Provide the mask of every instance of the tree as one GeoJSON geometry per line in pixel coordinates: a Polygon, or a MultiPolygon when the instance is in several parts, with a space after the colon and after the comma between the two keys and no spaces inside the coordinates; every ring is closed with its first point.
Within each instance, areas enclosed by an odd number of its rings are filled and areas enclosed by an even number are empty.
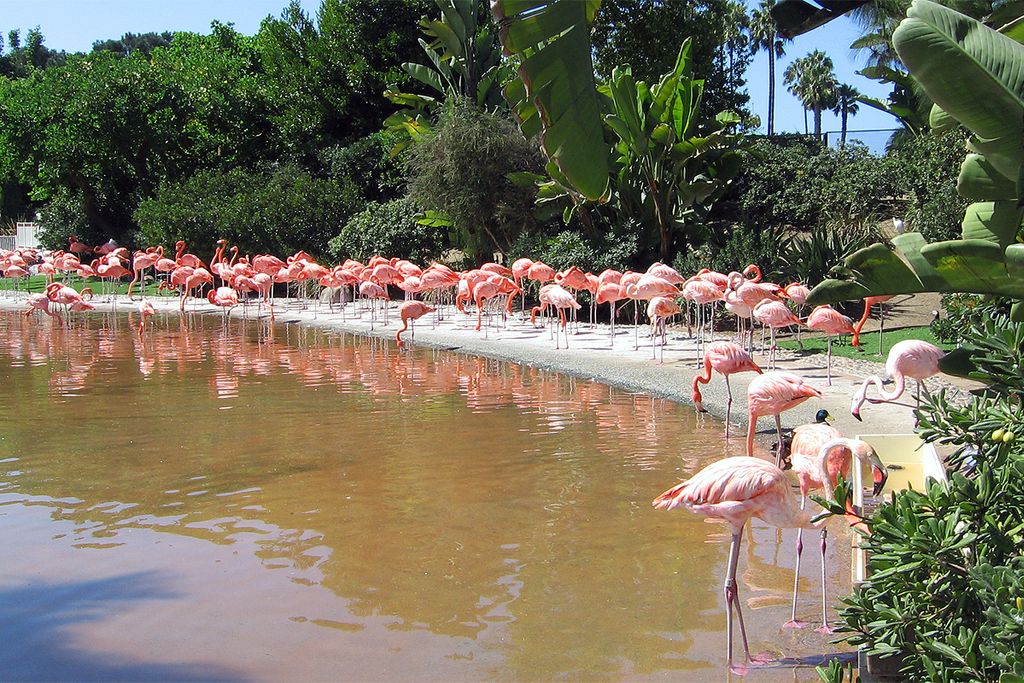
{"type": "Polygon", "coordinates": [[[759,50],[764,48],[768,53],[769,80],[768,97],[767,132],[769,136],[774,135],[775,64],[775,60],[785,54],[784,46],[785,40],[777,34],[775,22],[770,12],[776,0],[762,0],[760,6],[752,12],[750,25],[751,37],[754,47],[759,50]]]}
{"type": "Polygon", "coordinates": [[[171,42],[173,36],[172,32],[165,31],[159,33],[151,32],[139,34],[126,33],[119,39],[96,40],[92,47],[93,51],[110,51],[125,57],[137,52],[148,56],[156,47],[167,47],[171,42]]]}
{"type": "Polygon", "coordinates": [[[858,98],[860,94],[856,88],[847,84],[841,84],[836,89],[836,100],[835,104],[832,108],[833,113],[841,117],[841,133],[840,146],[845,146],[846,142],[848,123],[848,116],[854,115],[859,111],[858,98]]]}
{"type": "Polygon", "coordinates": [[[794,60],[787,68],[784,74],[784,82],[792,93],[801,100],[805,110],[812,110],[814,117],[814,137],[821,141],[821,114],[824,109],[830,109],[836,101],[836,90],[838,83],[834,73],[834,66],[831,59],[821,50],[815,50],[806,56],[794,60]]]}
{"type": "Polygon", "coordinates": [[[382,94],[388,85],[409,81],[399,64],[415,57],[420,49],[416,41],[416,22],[431,6],[430,0],[394,0],[384,3],[374,0],[323,0],[315,18],[310,18],[297,2],[293,0],[278,18],[265,18],[256,39],[261,64],[267,75],[266,91],[274,109],[273,120],[290,153],[312,164],[317,149],[339,144],[346,144],[379,130],[381,120],[396,109],[382,94]]]}
{"type": "Polygon", "coordinates": [[[635,78],[654,84],[662,74],[673,70],[681,41],[688,38],[693,42],[692,57],[695,72],[702,75],[705,82],[705,104],[711,111],[730,110],[747,117],[749,97],[743,87],[745,82],[743,77],[753,54],[742,28],[746,15],[743,3],[730,0],[603,0],[595,18],[592,39],[596,71],[602,78],[609,78],[614,67],[629,65],[635,78]]]}
{"type": "Polygon", "coordinates": [[[493,250],[507,251],[518,234],[533,224],[534,189],[514,184],[508,175],[518,172],[539,173],[543,167],[543,160],[536,146],[525,139],[507,114],[488,112],[465,100],[447,100],[438,119],[430,131],[414,141],[407,151],[408,184],[409,196],[422,208],[443,213],[451,222],[457,235],[457,245],[481,262],[490,259],[493,250]]]}

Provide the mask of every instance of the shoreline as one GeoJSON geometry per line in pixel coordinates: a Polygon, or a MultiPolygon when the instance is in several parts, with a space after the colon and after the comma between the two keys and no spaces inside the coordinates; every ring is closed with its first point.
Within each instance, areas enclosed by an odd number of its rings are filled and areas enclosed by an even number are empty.
{"type": "MultiPolygon", "coordinates": [[[[698,369],[694,343],[678,329],[670,328],[663,361],[660,347],[657,360],[652,360],[647,325],[642,325],[639,349],[634,349],[634,326],[616,324],[615,349],[610,348],[610,325],[579,323],[579,333],[569,333],[569,348],[557,349],[546,327],[533,327],[516,312],[500,327],[491,326],[476,332],[476,316],[459,313],[451,306],[451,313],[433,327],[433,313],[423,317],[416,325],[414,342],[407,344],[480,356],[554,371],[628,391],[642,393],[692,406],[691,386],[698,369]]],[[[775,369],[796,373],[825,394],[822,400],[812,399],[781,415],[784,429],[811,422],[818,409],[826,408],[835,419],[834,425],[846,435],[914,432],[913,395],[909,389],[896,404],[864,404],[861,423],[850,415],[850,400],[868,374],[885,375],[882,363],[833,357],[832,386],[827,386],[823,354],[800,354],[780,350],[775,369]]],[[[358,318],[351,302],[344,317],[337,306],[333,314],[326,303],[311,301],[305,309],[293,299],[277,301],[275,324],[300,324],[341,332],[392,339],[400,326],[397,311],[399,301],[391,302],[387,327],[379,319],[372,330],[367,310],[358,318]]],[[[756,374],[748,372],[731,376],[733,403],[730,435],[724,455],[743,455],[746,429],[746,387],[756,374]]],[[[710,383],[702,386],[703,402],[708,414],[725,421],[727,396],[723,379],[715,374],[710,383]]],[[[965,396],[972,383],[934,377],[925,383],[931,391],[943,386],[965,396]]],[[[757,441],[765,450],[775,439],[774,421],[770,417],[759,420],[757,441]]],[[[178,298],[148,298],[159,314],[177,314],[178,298]]],[[[198,299],[190,301],[188,314],[224,315],[221,309],[198,299]]],[[[265,308],[258,317],[252,303],[244,313],[241,304],[228,312],[231,317],[270,320],[265,308]]],[[[138,318],[137,302],[119,298],[115,312],[138,318]]],[[[0,309],[24,310],[24,297],[0,299],[0,309]]],[[[115,311],[111,302],[92,301],[100,314],[115,311]]],[[[755,352],[755,362],[766,368],[767,358],[755,352]]],[[[408,343],[413,338],[407,330],[402,339],[408,343]]]]}

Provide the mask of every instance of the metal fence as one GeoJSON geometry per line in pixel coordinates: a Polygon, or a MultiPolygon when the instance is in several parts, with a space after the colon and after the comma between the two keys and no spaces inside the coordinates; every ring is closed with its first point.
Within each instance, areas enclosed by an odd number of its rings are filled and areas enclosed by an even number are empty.
{"type": "Polygon", "coordinates": [[[0,235],[0,249],[9,251],[13,251],[16,245],[16,235],[0,235]]]}

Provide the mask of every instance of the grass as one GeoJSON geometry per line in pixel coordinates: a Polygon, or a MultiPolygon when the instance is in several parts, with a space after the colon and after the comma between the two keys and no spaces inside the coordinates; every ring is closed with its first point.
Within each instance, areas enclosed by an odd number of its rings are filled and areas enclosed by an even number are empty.
{"type": "MultiPolygon", "coordinates": [[[[100,278],[89,278],[85,280],[76,277],[73,281],[66,284],[79,291],[86,287],[90,287],[97,296],[108,293],[126,294],[129,283],[126,279],[112,284],[108,282],[101,284],[100,278]]],[[[42,293],[47,285],[47,277],[43,275],[35,275],[27,278],[19,278],[16,282],[18,291],[33,293],[42,293]]],[[[155,284],[147,277],[145,295],[150,296],[176,296],[177,292],[158,291],[155,284]]],[[[0,278],[0,290],[15,290],[15,281],[8,278],[0,278]]],[[[139,292],[139,288],[137,284],[133,291],[133,295],[139,292]]]]}
{"type": "MultiPolygon", "coordinates": [[[[884,362],[891,347],[898,342],[910,339],[924,341],[941,346],[927,326],[908,327],[884,331],[882,337],[882,353],[877,353],[879,348],[877,331],[861,333],[859,349],[851,346],[851,336],[834,338],[832,345],[832,352],[835,356],[884,362]]],[[[826,353],[826,338],[822,336],[809,337],[804,334],[803,343],[805,351],[826,353]]],[[[779,347],[790,350],[798,350],[799,346],[793,337],[787,340],[778,342],[779,347]]]]}

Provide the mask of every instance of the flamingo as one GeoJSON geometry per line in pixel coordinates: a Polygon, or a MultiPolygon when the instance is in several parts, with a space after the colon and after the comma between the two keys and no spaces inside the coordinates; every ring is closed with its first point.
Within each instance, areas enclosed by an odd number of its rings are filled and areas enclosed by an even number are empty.
{"type": "MultiPolygon", "coordinates": [[[[568,349],[568,334],[566,330],[565,308],[576,310],[582,307],[567,290],[556,284],[549,284],[542,287],[539,294],[540,304],[531,310],[531,323],[535,322],[536,314],[550,306],[557,310],[561,327],[566,339],[566,349],[568,349]]],[[[555,335],[556,343],[556,349],[559,349],[558,330],[556,325],[555,335]]]]}
{"type": "Polygon", "coordinates": [[[751,518],[756,517],[776,527],[789,528],[819,528],[824,525],[825,519],[812,523],[810,514],[799,507],[787,477],[780,467],[760,459],[740,456],[722,459],[704,468],[688,480],[669,489],[654,499],[653,506],[657,509],[671,510],[682,505],[698,514],[725,521],[731,529],[731,544],[724,593],[727,610],[727,654],[729,670],[740,675],[747,673],[746,664],[766,664],[769,660],[762,655],[751,657],[743,620],[736,579],[737,567],[743,527],[751,518]],[[733,614],[735,610],[745,655],[744,666],[733,665],[733,614]]]}
{"type": "Polygon", "coordinates": [[[904,393],[906,378],[917,379],[917,403],[920,404],[921,381],[940,372],[939,361],[946,355],[943,350],[927,342],[916,340],[904,340],[896,344],[890,349],[885,366],[886,373],[896,381],[896,385],[891,392],[885,392],[880,378],[875,375],[866,378],[851,402],[851,413],[856,419],[861,420],[860,408],[866,400],[873,403],[894,401],[904,393]],[[867,390],[872,383],[879,392],[879,398],[866,398],[867,390]]]}
{"type": "Polygon", "coordinates": [[[831,347],[833,336],[849,334],[855,332],[851,320],[828,305],[822,305],[813,309],[806,322],[808,328],[823,332],[827,338],[827,384],[831,387],[831,347]]]}
{"type": "MultiPolygon", "coordinates": [[[[792,373],[777,371],[771,371],[754,378],[747,387],[749,420],[746,443],[746,456],[753,456],[753,445],[757,419],[762,416],[773,415],[776,423],[778,442],[782,443],[781,413],[797,406],[811,398],[821,398],[822,394],[819,390],[805,383],[803,379],[792,373]]],[[[781,464],[782,448],[776,453],[776,464],[781,464]]]]}
{"type": "Polygon", "coordinates": [[[771,343],[769,359],[769,369],[775,369],[777,349],[776,340],[776,329],[796,325],[799,329],[800,321],[780,300],[764,299],[753,307],[752,315],[755,320],[770,328],[771,332],[770,339],[771,343]]]}
{"type": "Polygon", "coordinates": [[[608,303],[610,307],[610,347],[614,349],[615,325],[616,312],[615,307],[617,301],[627,298],[624,288],[619,284],[609,279],[606,283],[600,284],[595,299],[595,305],[599,305],[604,303],[608,303]]]}
{"type": "Polygon", "coordinates": [[[402,333],[412,325],[411,335],[414,337],[414,321],[426,314],[435,311],[434,307],[420,301],[410,300],[402,303],[399,308],[399,315],[402,321],[402,326],[396,333],[396,341],[399,349],[404,348],[405,344],[401,338],[402,333]]]}
{"type": "Polygon", "coordinates": [[[140,320],[137,332],[141,340],[146,322],[148,318],[155,314],[155,310],[151,302],[144,299],[140,301],[139,306],[140,320]]]}
{"type": "MultiPolygon", "coordinates": [[[[862,316],[854,326],[854,332],[852,342],[853,346],[858,347],[860,335],[863,327],[869,318],[871,309],[875,304],[880,305],[892,299],[894,295],[887,295],[883,296],[871,296],[863,298],[864,308],[862,316]]],[[[885,310],[882,306],[880,315],[879,338],[879,354],[881,353],[882,343],[882,334],[884,326],[884,320],[885,310]]]]}
{"type": "Polygon", "coordinates": [[[36,310],[40,310],[49,317],[56,319],[59,325],[63,325],[63,321],[60,315],[50,309],[50,305],[51,301],[45,293],[30,294],[26,302],[30,307],[23,313],[28,317],[32,316],[36,310]]]}
{"type": "Polygon", "coordinates": [[[659,330],[663,338],[662,345],[662,363],[664,359],[664,347],[667,343],[667,336],[666,323],[668,318],[681,312],[679,305],[672,297],[656,296],[651,299],[648,305],[647,312],[651,325],[652,353],[652,359],[655,359],[655,348],[659,330]]]}
{"type": "MultiPolygon", "coordinates": [[[[797,315],[801,314],[810,294],[810,290],[807,286],[800,282],[791,282],[781,289],[779,295],[792,301],[796,305],[797,315]]],[[[798,325],[797,330],[797,341],[802,351],[803,349],[800,327],[798,325]]]]}
{"type": "MultiPolygon", "coordinates": [[[[842,438],[838,430],[827,424],[815,423],[796,428],[793,435],[790,458],[793,471],[798,477],[800,488],[800,510],[804,509],[809,491],[823,489],[830,492],[837,486],[840,474],[849,482],[854,457],[861,463],[871,467],[873,475],[873,495],[877,496],[882,490],[888,477],[888,471],[873,448],[863,440],[842,438]]],[[[827,543],[827,529],[822,527],[820,540],[822,596],[822,625],[817,631],[825,635],[834,632],[828,624],[827,613],[825,552],[827,543]]],[[[796,561],[791,619],[784,626],[788,628],[802,628],[805,624],[796,619],[797,595],[802,549],[802,528],[797,533],[796,550],[796,561]]],[[[853,514],[852,506],[846,501],[847,512],[853,514]]]]}
{"type": "Polygon", "coordinates": [[[717,341],[707,345],[703,354],[704,374],[695,376],[692,385],[692,399],[697,412],[706,412],[703,406],[701,393],[699,385],[710,383],[713,370],[724,376],[728,395],[725,437],[728,438],[731,424],[731,408],[733,401],[729,380],[730,374],[749,371],[753,371],[763,375],[763,370],[754,362],[750,354],[740,346],[734,343],[726,341],[717,341]]]}
{"type": "Polygon", "coordinates": [[[132,298],[132,288],[136,282],[140,282],[142,291],[143,299],[145,295],[144,272],[148,267],[155,267],[156,263],[161,257],[161,253],[156,251],[136,251],[132,261],[134,273],[133,278],[128,287],[127,294],[130,301],[132,298]]]}

